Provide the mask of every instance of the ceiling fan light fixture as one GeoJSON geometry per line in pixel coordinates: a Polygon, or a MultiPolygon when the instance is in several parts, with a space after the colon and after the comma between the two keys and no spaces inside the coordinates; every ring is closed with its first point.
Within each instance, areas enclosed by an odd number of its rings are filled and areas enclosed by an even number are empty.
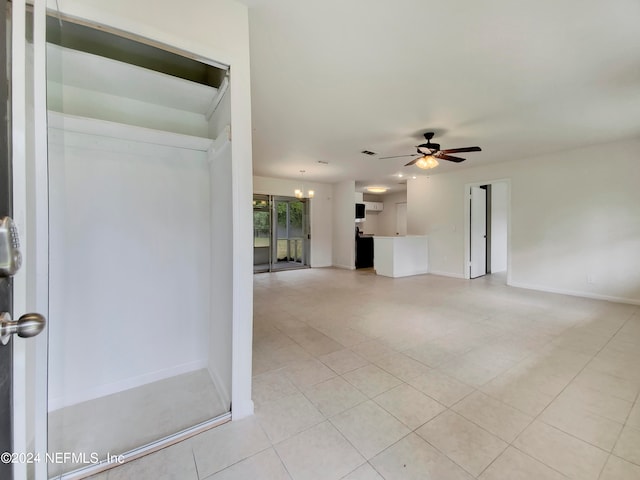
{"type": "Polygon", "coordinates": [[[385,193],[388,189],[387,187],[379,186],[370,186],[366,187],[366,190],[371,193],[385,193]]]}
{"type": "Polygon", "coordinates": [[[418,167],[426,170],[434,168],[438,166],[439,162],[432,156],[425,156],[418,159],[418,161],[414,164],[418,167]]]}

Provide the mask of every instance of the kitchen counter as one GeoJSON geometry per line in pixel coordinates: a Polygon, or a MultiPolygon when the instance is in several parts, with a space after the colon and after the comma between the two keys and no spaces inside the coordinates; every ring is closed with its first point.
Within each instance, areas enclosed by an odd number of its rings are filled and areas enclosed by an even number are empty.
{"type": "Polygon", "coordinates": [[[428,273],[428,245],[427,236],[404,236],[386,237],[374,236],[374,267],[378,275],[396,278],[401,277],[424,274],[428,273]]]}

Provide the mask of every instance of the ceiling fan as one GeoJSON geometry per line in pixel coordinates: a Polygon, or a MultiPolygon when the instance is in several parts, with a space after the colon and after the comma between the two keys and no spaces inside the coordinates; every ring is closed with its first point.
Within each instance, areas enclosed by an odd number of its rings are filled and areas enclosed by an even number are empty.
{"type": "Polygon", "coordinates": [[[428,132],[423,135],[428,142],[417,146],[416,154],[405,155],[385,157],[380,157],[380,159],[387,159],[413,156],[417,157],[404,166],[416,165],[421,168],[426,169],[433,168],[438,165],[437,159],[451,161],[457,163],[463,162],[466,159],[449,155],[450,153],[473,152],[482,150],[477,146],[440,150],[440,145],[429,141],[434,137],[434,132],[428,132]]]}

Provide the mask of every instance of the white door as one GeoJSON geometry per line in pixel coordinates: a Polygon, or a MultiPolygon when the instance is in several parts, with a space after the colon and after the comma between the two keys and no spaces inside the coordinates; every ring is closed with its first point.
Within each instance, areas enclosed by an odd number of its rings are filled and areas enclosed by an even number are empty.
{"type": "Polygon", "coordinates": [[[396,206],[396,235],[401,236],[405,236],[407,233],[407,203],[397,203],[396,206]]]}
{"type": "Polygon", "coordinates": [[[470,244],[470,278],[476,278],[486,274],[486,190],[480,187],[471,187],[470,196],[470,206],[471,218],[470,223],[471,227],[470,244]]]}

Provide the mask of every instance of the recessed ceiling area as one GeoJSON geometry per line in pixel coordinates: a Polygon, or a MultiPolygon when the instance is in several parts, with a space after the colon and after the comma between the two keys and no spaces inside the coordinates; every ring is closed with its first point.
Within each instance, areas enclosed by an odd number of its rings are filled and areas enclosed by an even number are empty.
{"type": "Polygon", "coordinates": [[[580,147],[640,136],[640,30],[637,26],[640,4],[635,0],[621,0],[613,3],[541,0],[537,2],[490,1],[427,2],[414,0],[301,2],[296,0],[240,0],[249,6],[251,65],[254,175],[295,179],[302,168],[308,180],[330,183],[354,179],[359,186],[376,184],[398,186],[397,173],[422,176],[570,150],[580,147]],[[465,163],[442,162],[429,172],[406,166],[407,158],[381,160],[380,157],[414,153],[427,131],[435,132],[434,140],[444,148],[477,145],[483,150],[467,155],[465,163]],[[362,155],[363,150],[373,151],[376,155],[362,155]]]}

